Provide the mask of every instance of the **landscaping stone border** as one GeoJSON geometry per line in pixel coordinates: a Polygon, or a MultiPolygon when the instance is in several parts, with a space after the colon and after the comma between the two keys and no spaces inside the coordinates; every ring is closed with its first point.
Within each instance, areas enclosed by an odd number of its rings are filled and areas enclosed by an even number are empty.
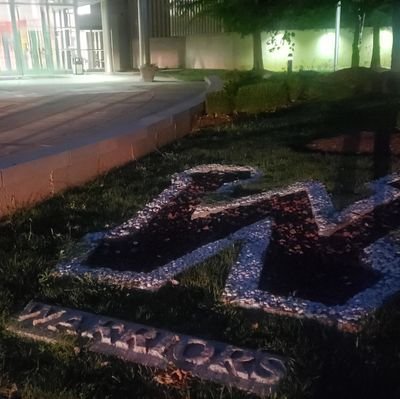
{"type": "Polygon", "coordinates": [[[65,335],[75,337],[79,346],[88,346],[90,351],[120,358],[126,361],[170,371],[171,367],[181,369],[201,379],[214,381],[262,396],[269,395],[275,391],[279,383],[286,374],[285,358],[270,354],[263,349],[255,350],[245,349],[223,343],[196,338],[146,326],[80,311],[35,302],[31,301],[7,329],[12,332],[27,338],[50,343],[62,342],[65,335]]]}
{"type": "Polygon", "coordinates": [[[381,277],[376,284],[352,297],[343,305],[329,306],[321,303],[292,296],[278,296],[258,288],[263,268],[269,266],[264,264],[264,258],[270,240],[265,238],[266,230],[269,236],[271,232],[270,226],[266,223],[258,223],[245,235],[248,239],[228,277],[223,294],[223,299],[225,303],[237,305],[246,308],[258,309],[270,313],[312,319],[348,332],[358,332],[362,327],[362,322],[392,296],[400,291],[400,259],[397,255],[400,245],[388,237],[377,241],[365,249],[362,261],[365,265],[380,273],[381,277]]]}
{"type": "MultiPolygon", "coordinates": [[[[264,266],[264,260],[268,247],[271,235],[271,221],[265,220],[245,229],[241,233],[247,238],[237,261],[233,266],[227,280],[223,295],[225,303],[234,304],[242,307],[257,309],[270,313],[314,319],[326,324],[335,326],[341,330],[355,332],[361,329],[363,320],[383,305],[385,301],[395,294],[400,291],[400,258],[398,254],[400,246],[394,239],[388,236],[381,239],[364,249],[362,263],[381,274],[381,278],[376,284],[354,296],[343,305],[329,306],[317,302],[289,296],[278,296],[259,289],[259,283],[264,266]]],[[[298,192],[305,191],[310,201],[315,220],[318,225],[320,235],[328,236],[340,227],[368,213],[377,207],[391,202],[400,198],[400,190],[390,185],[400,180],[400,174],[393,174],[373,182],[368,185],[374,193],[370,198],[356,202],[341,212],[336,212],[331,200],[324,186],[318,182],[298,183],[282,190],[276,190],[240,199],[222,207],[198,207],[192,217],[202,217],[207,214],[218,213],[224,209],[241,207],[252,204],[276,195],[284,196],[298,192]]]]}
{"type": "MultiPolygon", "coordinates": [[[[176,175],[172,179],[171,186],[162,192],[155,200],[150,203],[132,219],[108,232],[89,234],[71,252],[64,255],[68,260],[59,264],[56,269],[55,276],[89,276],[101,282],[127,288],[134,288],[148,290],[157,290],[180,273],[196,264],[200,263],[217,254],[222,250],[232,245],[236,238],[226,238],[204,246],[149,273],[128,271],[117,271],[104,267],[93,267],[86,265],[85,261],[102,239],[106,237],[115,238],[125,236],[141,229],[166,205],[188,187],[192,183],[191,175],[196,174],[220,171],[221,173],[250,172],[250,181],[258,177],[259,173],[256,169],[249,167],[228,166],[220,165],[206,165],[197,167],[176,175]]],[[[222,186],[221,190],[231,187],[235,182],[222,186]]]]}

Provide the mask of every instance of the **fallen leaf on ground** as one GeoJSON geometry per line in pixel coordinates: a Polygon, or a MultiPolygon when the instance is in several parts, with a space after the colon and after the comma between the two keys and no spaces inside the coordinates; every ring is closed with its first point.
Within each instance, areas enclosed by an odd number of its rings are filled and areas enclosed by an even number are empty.
{"type": "Polygon", "coordinates": [[[181,388],[187,386],[188,383],[191,377],[191,373],[180,369],[170,368],[172,369],[163,370],[157,373],[154,377],[154,379],[158,384],[165,385],[176,388],[181,388]]]}

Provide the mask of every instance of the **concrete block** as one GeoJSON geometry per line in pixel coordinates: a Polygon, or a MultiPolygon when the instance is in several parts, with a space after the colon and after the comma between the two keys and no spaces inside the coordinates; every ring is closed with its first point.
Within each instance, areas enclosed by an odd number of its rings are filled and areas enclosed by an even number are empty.
{"type": "Polygon", "coordinates": [[[6,168],[1,171],[3,196],[3,205],[11,209],[15,209],[27,206],[27,205],[49,197],[54,191],[52,185],[53,174],[54,170],[67,166],[68,162],[68,158],[66,152],[58,154],[25,163],[20,164],[6,168]]]}
{"type": "Polygon", "coordinates": [[[123,158],[126,159],[126,162],[130,162],[136,159],[133,150],[133,145],[136,141],[136,137],[135,133],[132,133],[132,134],[116,137],[115,140],[117,143],[118,149],[124,153],[123,158]]]}
{"type": "Polygon", "coordinates": [[[13,202],[11,197],[9,196],[4,188],[0,188],[0,219],[4,216],[13,213],[16,209],[15,205],[13,202]]]}
{"type": "Polygon", "coordinates": [[[119,146],[118,140],[118,136],[110,139],[100,141],[96,143],[96,149],[95,151],[100,155],[110,152],[118,150],[119,146]]]}
{"type": "Polygon", "coordinates": [[[156,150],[154,143],[147,138],[142,138],[144,139],[140,139],[132,145],[133,147],[133,152],[136,160],[141,158],[156,150]]]}
{"type": "Polygon", "coordinates": [[[76,338],[77,345],[81,345],[86,341],[85,345],[90,351],[118,358],[125,361],[165,370],[172,367],[186,371],[199,378],[235,387],[241,390],[254,393],[261,396],[269,395],[275,392],[280,382],[287,373],[285,358],[268,353],[264,350],[254,350],[236,347],[228,344],[179,334],[147,326],[71,309],[32,302],[15,319],[8,327],[9,331],[23,337],[49,343],[63,342],[63,337],[68,335],[76,338]]]}
{"type": "Polygon", "coordinates": [[[174,119],[176,138],[178,139],[183,137],[189,133],[190,133],[192,125],[191,116],[190,110],[185,110],[174,115],[174,119]]]}
{"type": "Polygon", "coordinates": [[[118,147],[118,145],[115,149],[110,151],[99,153],[97,163],[98,161],[98,173],[100,174],[105,173],[110,170],[119,166],[121,166],[131,161],[132,154],[130,146],[122,147],[118,147]]]}
{"type": "MultiPolygon", "coordinates": [[[[96,139],[96,127],[101,119],[109,118],[108,111],[104,110],[86,115],[84,120],[78,120],[70,117],[82,115],[99,104],[84,104],[78,109],[67,110],[63,113],[54,114],[28,125],[7,132],[11,137],[16,133],[27,139],[25,143],[30,143],[29,137],[33,134],[43,136],[43,142],[47,143],[50,125],[58,125],[56,132],[58,138],[68,134],[68,146],[74,146],[74,149],[66,150],[64,145],[56,150],[57,146],[34,152],[35,155],[43,158],[31,161],[22,153],[10,159],[0,171],[0,217],[5,215],[18,208],[30,206],[39,201],[61,191],[87,182],[111,169],[140,158],[189,133],[199,112],[202,112],[202,106],[190,105],[197,101],[197,97],[188,103],[182,103],[157,113],[143,118],[132,114],[124,128],[114,133],[110,125],[111,130],[107,131],[107,124],[103,127],[107,133],[96,139]],[[52,155],[44,155],[51,151],[61,151],[52,155]],[[92,144],[85,144],[89,141],[93,140],[92,144]],[[8,166],[12,162],[17,165],[8,166]]],[[[115,98],[121,100],[136,99],[136,95],[117,93],[115,98]]],[[[127,104],[116,104],[113,113],[126,112],[127,104]]]]}
{"type": "Polygon", "coordinates": [[[98,157],[96,144],[87,146],[70,150],[71,151],[66,152],[67,162],[51,170],[51,193],[54,194],[71,187],[77,186],[89,181],[98,175],[98,163],[97,161],[98,157]]]}
{"type": "Polygon", "coordinates": [[[157,122],[149,126],[148,131],[155,134],[155,139],[156,147],[159,148],[175,140],[176,136],[175,133],[175,129],[173,117],[169,117],[165,119],[157,122]]]}
{"type": "Polygon", "coordinates": [[[195,127],[200,116],[204,115],[205,111],[205,106],[203,102],[202,104],[201,104],[194,106],[190,109],[191,123],[191,130],[195,127]]]}
{"type": "Polygon", "coordinates": [[[5,205],[11,209],[23,208],[32,203],[45,199],[51,195],[50,180],[49,175],[43,175],[41,176],[35,176],[33,179],[29,177],[25,179],[21,179],[20,183],[2,189],[4,192],[3,201],[5,201],[5,205]]]}
{"type": "Polygon", "coordinates": [[[75,186],[88,181],[96,177],[98,173],[98,156],[96,143],[91,145],[72,150],[69,152],[70,158],[70,162],[68,166],[68,182],[71,186],[75,186]]]}

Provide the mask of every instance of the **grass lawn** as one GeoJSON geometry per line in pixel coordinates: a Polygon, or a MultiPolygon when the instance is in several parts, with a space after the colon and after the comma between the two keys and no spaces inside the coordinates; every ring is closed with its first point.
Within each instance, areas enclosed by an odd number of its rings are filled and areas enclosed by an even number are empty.
{"type": "Polygon", "coordinates": [[[251,398],[244,393],[194,379],[184,386],[172,387],[155,383],[153,370],[81,351],[75,351],[73,345],[51,346],[21,341],[10,335],[3,328],[10,315],[32,299],[73,307],[206,338],[210,338],[248,348],[262,348],[290,357],[289,374],[276,398],[400,398],[400,297],[396,298],[368,321],[362,333],[355,335],[347,335],[314,322],[261,314],[223,305],[219,299],[229,267],[239,248],[232,248],[180,276],[178,286],[167,286],[154,294],[126,291],[99,285],[88,279],[54,280],[49,273],[65,251],[86,233],[107,229],[130,218],[148,201],[169,185],[170,175],[199,164],[220,163],[256,166],[263,171],[265,176],[260,184],[251,190],[277,188],[297,181],[314,179],[322,181],[332,194],[339,208],[367,194],[362,185],[375,177],[400,169],[400,160],[367,156],[326,155],[304,151],[303,146],[312,139],[342,133],[350,127],[384,128],[393,107],[379,100],[365,102],[353,101],[331,104],[318,104],[274,115],[240,120],[228,126],[204,129],[137,162],[112,172],[83,187],[69,191],[34,208],[2,221],[0,228],[0,387],[7,389],[15,383],[24,399],[165,398],[251,398]]]}
{"type": "Polygon", "coordinates": [[[224,79],[227,71],[219,69],[162,69],[157,72],[157,76],[162,77],[169,77],[184,81],[204,81],[204,78],[213,75],[217,75],[224,79]]]}

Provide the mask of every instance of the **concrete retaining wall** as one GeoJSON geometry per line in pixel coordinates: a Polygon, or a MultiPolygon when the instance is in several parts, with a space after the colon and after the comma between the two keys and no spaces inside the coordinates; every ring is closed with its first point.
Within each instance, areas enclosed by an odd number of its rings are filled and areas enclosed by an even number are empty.
{"type": "Polygon", "coordinates": [[[238,34],[232,33],[230,34],[204,35],[190,36],[186,37],[186,55],[185,62],[186,68],[227,69],[251,69],[253,53],[252,46],[252,39],[250,36],[242,37],[238,34]]]}
{"type": "MultiPolygon", "coordinates": [[[[152,61],[162,68],[177,68],[182,67],[198,69],[204,68],[209,69],[235,69],[244,70],[252,68],[253,60],[252,38],[248,36],[243,37],[239,34],[233,33],[225,33],[223,34],[197,35],[181,38],[162,38],[152,39],[152,61]]],[[[328,71],[333,70],[334,59],[335,31],[329,30],[313,30],[295,31],[294,44],[295,42],[293,64],[294,70],[305,70],[328,71]]],[[[270,37],[265,32],[262,39],[263,43],[263,55],[265,68],[272,71],[286,71],[288,55],[291,51],[287,44],[281,44],[278,35],[278,43],[281,49],[270,52],[271,46],[266,45],[270,37]]],[[[345,68],[350,67],[351,63],[353,32],[348,29],[342,29],[339,51],[339,68],[345,68]]],[[[382,66],[389,68],[391,61],[392,34],[390,28],[381,28],[381,56],[382,66]]],[[[364,30],[362,45],[360,51],[360,66],[369,67],[372,53],[372,27],[364,30]]]]}
{"type": "Polygon", "coordinates": [[[150,46],[151,46],[151,62],[155,64],[160,68],[183,68],[185,65],[185,57],[186,45],[184,37],[176,37],[172,38],[152,38],[150,46]]]}
{"type": "Polygon", "coordinates": [[[196,119],[204,110],[204,94],[188,103],[178,105],[149,117],[144,118],[130,131],[120,135],[112,135],[86,145],[80,146],[39,158],[20,163],[0,170],[0,218],[10,214],[19,209],[28,207],[68,188],[83,184],[112,169],[138,159],[173,141],[183,137],[191,131],[196,119]]]}

